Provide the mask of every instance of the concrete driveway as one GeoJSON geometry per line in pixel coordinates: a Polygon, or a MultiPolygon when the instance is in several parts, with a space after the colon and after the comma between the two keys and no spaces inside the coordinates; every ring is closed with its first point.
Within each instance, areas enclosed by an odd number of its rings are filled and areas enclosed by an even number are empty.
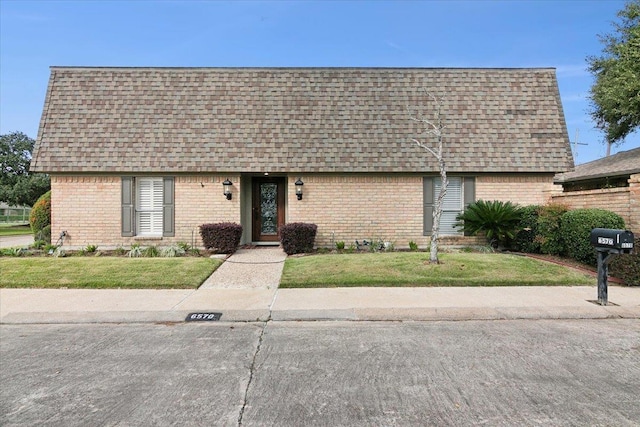
{"type": "Polygon", "coordinates": [[[32,235],[20,235],[16,236],[0,236],[0,248],[17,247],[26,247],[32,244],[34,240],[32,235]]]}

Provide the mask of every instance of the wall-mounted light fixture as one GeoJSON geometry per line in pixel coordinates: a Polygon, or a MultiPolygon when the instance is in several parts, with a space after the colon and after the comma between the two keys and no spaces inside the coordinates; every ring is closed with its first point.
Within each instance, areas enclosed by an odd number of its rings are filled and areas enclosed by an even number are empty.
{"type": "Polygon", "coordinates": [[[302,200],[303,196],[303,187],[304,183],[303,182],[299,177],[295,183],[295,187],[296,195],[298,200],[302,200]]]}
{"type": "Polygon", "coordinates": [[[231,200],[232,199],[232,195],[231,190],[232,183],[228,178],[222,183],[223,187],[223,193],[226,197],[227,200],[231,200]]]}

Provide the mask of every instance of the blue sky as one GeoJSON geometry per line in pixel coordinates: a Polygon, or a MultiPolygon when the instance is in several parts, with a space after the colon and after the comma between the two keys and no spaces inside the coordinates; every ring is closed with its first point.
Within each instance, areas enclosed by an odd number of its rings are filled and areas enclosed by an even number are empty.
{"type": "MultiPolygon", "coordinates": [[[[589,145],[578,147],[577,164],[605,156],[603,137],[590,119],[588,93],[593,78],[586,70],[586,56],[599,54],[602,47],[597,36],[611,31],[618,10],[624,8],[624,1],[551,1],[241,1],[46,1],[0,0],[0,134],[18,130],[36,138],[49,74],[49,66],[186,66],[236,67],[240,66],[407,67],[556,67],[569,135],[572,141],[579,130],[579,141],[589,145]]],[[[613,152],[640,147],[640,135],[637,131],[613,152]]]]}

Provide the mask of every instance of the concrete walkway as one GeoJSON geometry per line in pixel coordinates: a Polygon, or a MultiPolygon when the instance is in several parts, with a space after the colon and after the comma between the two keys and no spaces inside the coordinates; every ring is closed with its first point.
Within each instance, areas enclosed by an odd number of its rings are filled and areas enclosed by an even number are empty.
{"type": "Polygon", "coordinates": [[[143,290],[45,289],[0,289],[0,323],[88,323],[111,322],[182,322],[192,313],[222,313],[221,321],[314,320],[401,320],[563,319],[640,318],[640,287],[609,286],[609,302],[615,304],[604,307],[592,303],[597,297],[596,286],[558,287],[477,287],[389,288],[377,287],[298,289],[277,289],[286,256],[281,249],[272,247],[239,251],[225,261],[198,290],[143,290]]]}
{"type": "Polygon", "coordinates": [[[287,255],[280,247],[259,247],[252,249],[240,249],[226,260],[201,286],[200,289],[254,289],[258,288],[269,289],[274,289],[278,287],[287,255]]]}

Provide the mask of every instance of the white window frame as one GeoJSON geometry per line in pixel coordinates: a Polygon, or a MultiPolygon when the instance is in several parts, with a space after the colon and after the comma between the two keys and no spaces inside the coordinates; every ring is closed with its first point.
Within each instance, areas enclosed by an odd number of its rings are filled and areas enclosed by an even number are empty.
{"type": "Polygon", "coordinates": [[[144,237],[163,237],[163,194],[164,190],[162,177],[139,177],[136,179],[135,192],[135,211],[136,235],[144,237]]]}

